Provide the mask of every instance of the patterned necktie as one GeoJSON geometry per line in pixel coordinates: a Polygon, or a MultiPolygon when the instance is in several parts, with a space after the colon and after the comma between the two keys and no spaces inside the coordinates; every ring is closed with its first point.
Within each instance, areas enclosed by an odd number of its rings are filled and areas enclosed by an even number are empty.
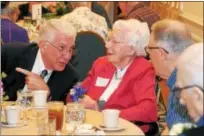
{"type": "Polygon", "coordinates": [[[45,68],[41,73],[40,75],[42,79],[43,78],[44,80],[44,78],[48,73],[48,72],[45,68]]]}

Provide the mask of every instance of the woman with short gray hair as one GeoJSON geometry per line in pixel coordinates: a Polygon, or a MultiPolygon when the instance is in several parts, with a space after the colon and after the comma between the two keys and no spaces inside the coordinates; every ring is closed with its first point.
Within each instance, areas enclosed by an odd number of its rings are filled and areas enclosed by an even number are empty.
{"type": "Polygon", "coordinates": [[[148,44],[150,35],[149,29],[147,24],[134,19],[128,20],[119,20],[114,23],[112,31],[108,34],[108,40],[105,46],[107,50],[107,55],[103,57],[98,58],[94,63],[88,75],[82,83],[81,86],[82,88],[87,90],[87,92],[83,99],[79,101],[87,108],[96,110],[111,109],[116,109],[120,111],[120,117],[135,123],[141,122],[139,126],[146,134],[150,128],[149,123],[157,121],[157,108],[155,90],[155,75],[154,70],[151,64],[144,58],[145,54],[144,47],[148,44]]]}

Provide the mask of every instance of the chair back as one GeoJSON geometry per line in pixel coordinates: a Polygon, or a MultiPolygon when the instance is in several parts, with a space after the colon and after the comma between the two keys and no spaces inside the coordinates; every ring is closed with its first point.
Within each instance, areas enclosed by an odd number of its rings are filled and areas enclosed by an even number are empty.
{"type": "Polygon", "coordinates": [[[176,1],[169,1],[165,2],[152,2],[151,1],[150,6],[155,12],[159,13],[161,19],[168,18],[174,19],[178,19],[179,17],[181,6],[180,2],[176,1]]]}
{"type": "Polygon", "coordinates": [[[100,36],[93,32],[88,31],[86,32],[79,32],[76,37],[76,41],[75,43],[76,49],[76,53],[73,57],[71,61],[71,63],[75,68],[79,76],[79,81],[83,81],[86,76],[87,76],[88,72],[91,68],[94,61],[99,57],[104,56],[106,51],[105,47],[105,43],[103,39],[100,36]]]}

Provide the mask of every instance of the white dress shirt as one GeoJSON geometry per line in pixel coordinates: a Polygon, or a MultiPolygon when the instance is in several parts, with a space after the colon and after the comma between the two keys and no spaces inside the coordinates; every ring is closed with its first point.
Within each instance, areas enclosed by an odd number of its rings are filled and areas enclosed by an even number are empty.
{"type": "Polygon", "coordinates": [[[112,95],[119,85],[128,68],[132,62],[124,68],[122,70],[117,68],[116,71],[117,71],[113,76],[108,86],[103,93],[99,99],[99,100],[103,101],[107,101],[111,95],[112,95]],[[117,72],[117,76],[116,74],[117,72]]]}
{"type": "MultiPolygon", "coordinates": [[[[46,69],[42,60],[42,57],[39,49],[36,57],[35,62],[32,69],[32,72],[37,74],[40,75],[42,71],[46,69]]],[[[48,73],[44,78],[44,82],[45,80],[46,84],[49,79],[52,73],[52,70],[48,70],[47,69],[48,73]]],[[[23,89],[23,93],[24,92],[28,91],[27,85],[25,85],[23,89]]]]}

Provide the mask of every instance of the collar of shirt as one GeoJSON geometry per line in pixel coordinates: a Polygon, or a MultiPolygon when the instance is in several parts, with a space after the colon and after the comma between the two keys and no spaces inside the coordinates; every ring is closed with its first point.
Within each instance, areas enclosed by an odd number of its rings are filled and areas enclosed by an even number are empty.
{"type": "Polygon", "coordinates": [[[117,75],[118,77],[122,78],[130,65],[132,64],[133,60],[127,65],[127,66],[121,69],[120,69],[116,67],[117,75]]]}
{"type": "Polygon", "coordinates": [[[43,69],[44,70],[45,68],[48,72],[48,74],[49,76],[52,72],[52,70],[47,70],[45,67],[44,63],[43,62],[40,50],[39,48],[35,61],[32,71],[32,72],[40,75],[43,69]]]}
{"type": "Polygon", "coordinates": [[[200,121],[196,122],[196,125],[199,127],[204,125],[204,116],[202,116],[199,120],[200,121]]]}
{"type": "Polygon", "coordinates": [[[176,82],[177,69],[175,68],[172,72],[168,79],[167,78],[166,85],[171,89],[169,90],[173,90],[174,86],[176,82]]]}

